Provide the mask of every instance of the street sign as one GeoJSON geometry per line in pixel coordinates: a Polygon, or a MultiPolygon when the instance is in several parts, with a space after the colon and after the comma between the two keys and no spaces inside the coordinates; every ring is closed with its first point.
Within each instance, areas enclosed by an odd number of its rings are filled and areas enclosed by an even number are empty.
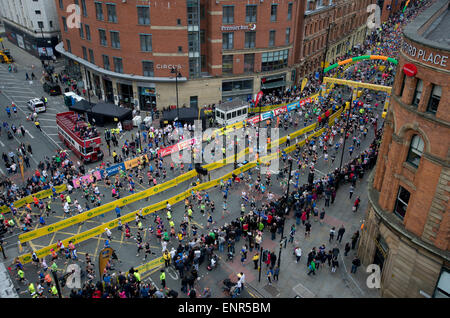
{"type": "Polygon", "coordinates": [[[404,65],[403,70],[404,74],[409,77],[412,77],[416,75],[417,73],[417,68],[414,64],[408,63],[404,65]]]}

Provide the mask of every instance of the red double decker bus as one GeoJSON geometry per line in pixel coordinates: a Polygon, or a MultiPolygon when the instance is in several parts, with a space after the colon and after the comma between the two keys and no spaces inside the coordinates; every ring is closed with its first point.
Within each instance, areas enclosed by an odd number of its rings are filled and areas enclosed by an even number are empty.
{"type": "Polygon", "coordinates": [[[81,119],[79,115],[72,111],[59,113],[56,116],[56,120],[58,131],[58,135],[62,142],[76,154],[84,162],[82,163],[94,162],[102,160],[104,155],[100,149],[101,139],[100,135],[95,128],[91,127],[81,119]]]}

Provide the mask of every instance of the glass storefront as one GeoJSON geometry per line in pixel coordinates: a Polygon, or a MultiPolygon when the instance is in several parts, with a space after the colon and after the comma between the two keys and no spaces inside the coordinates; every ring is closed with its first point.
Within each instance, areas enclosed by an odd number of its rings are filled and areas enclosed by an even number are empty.
{"type": "Polygon", "coordinates": [[[132,85],[121,83],[117,83],[117,89],[119,96],[119,105],[126,107],[132,108],[134,106],[133,95],[133,90],[132,85]]]}
{"type": "Polygon", "coordinates": [[[143,111],[156,111],[156,90],[155,88],[147,87],[139,87],[139,101],[140,109],[143,111]]]}

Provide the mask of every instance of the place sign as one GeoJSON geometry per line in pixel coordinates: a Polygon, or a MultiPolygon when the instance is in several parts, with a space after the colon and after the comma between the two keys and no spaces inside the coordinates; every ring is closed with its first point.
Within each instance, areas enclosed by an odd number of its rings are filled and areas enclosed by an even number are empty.
{"type": "Polygon", "coordinates": [[[430,63],[436,65],[442,66],[443,67],[447,67],[447,64],[448,56],[444,55],[441,55],[435,52],[431,52],[426,50],[416,48],[416,47],[406,42],[405,41],[402,48],[404,53],[405,53],[410,56],[415,58],[420,59],[424,62],[430,63]]]}

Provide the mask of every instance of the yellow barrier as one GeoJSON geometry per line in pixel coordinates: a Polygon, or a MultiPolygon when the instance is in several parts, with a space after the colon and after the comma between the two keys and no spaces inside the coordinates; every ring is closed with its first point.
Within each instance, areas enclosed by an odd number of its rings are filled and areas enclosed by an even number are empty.
{"type": "MultiPolygon", "coordinates": [[[[277,108],[285,106],[288,104],[294,103],[292,102],[288,103],[286,103],[274,105],[272,105],[261,107],[261,112],[265,112],[270,111],[277,108]]],[[[248,109],[249,113],[259,113],[260,111],[259,107],[253,107],[248,109]]],[[[315,100],[319,95],[319,93],[315,93],[317,94],[309,95],[311,96],[303,98],[300,100],[304,100],[310,98],[315,100]]]]}
{"type": "MultiPolygon", "coordinates": [[[[237,175],[256,166],[256,162],[253,161],[217,179],[193,187],[174,197],[146,207],[142,209],[142,214],[147,215],[163,209],[166,207],[166,202],[169,201],[172,205],[183,200],[190,195],[191,191],[197,191],[211,188],[219,184],[221,180],[226,180],[232,177],[233,173],[237,175]]],[[[121,217],[104,224],[102,224],[92,229],[63,240],[63,244],[67,245],[70,240],[75,244],[80,243],[91,238],[102,234],[107,227],[111,229],[118,226],[118,221],[121,220],[123,224],[134,220],[135,216],[141,210],[137,210],[121,217]]],[[[56,243],[34,252],[40,258],[50,254],[51,249],[56,249],[56,243]]],[[[277,152],[261,158],[261,162],[267,162],[279,156],[280,152],[277,152]]],[[[20,261],[24,264],[31,261],[31,254],[29,253],[19,257],[20,261]]],[[[296,149],[296,144],[286,148],[286,154],[296,149]]],[[[320,136],[325,130],[323,127],[322,129],[313,134],[314,137],[320,136]]],[[[298,144],[302,145],[306,142],[302,140],[298,144]]]]}
{"type": "MultiPolygon", "coordinates": [[[[111,202],[99,207],[90,210],[72,217],[27,233],[19,235],[20,242],[23,243],[54,232],[79,223],[112,210],[117,206],[121,207],[123,206],[161,192],[195,176],[197,174],[194,169],[183,175],[159,185],[115,201],[111,202]]],[[[294,138],[302,132],[308,132],[314,129],[318,125],[315,123],[290,135],[294,138]]],[[[210,170],[216,169],[225,165],[223,161],[209,164],[205,166],[210,170]]],[[[207,188],[213,183],[202,183],[197,190],[202,190],[207,188]]],[[[250,151],[247,148],[239,153],[238,158],[245,156],[250,151]]],[[[232,172],[218,179],[219,180],[224,180],[232,177],[232,172]]],[[[228,156],[224,161],[229,163],[234,161],[234,156],[228,156]]],[[[287,138],[286,136],[279,139],[279,144],[285,143],[287,138]]],[[[273,142],[268,144],[267,149],[271,149],[273,142]]],[[[165,203],[161,206],[165,208],[165,203]]],[[[155,205],[159,206],[160,202],[155,205]]],[[[335,115],[334,113],[331,117],[335,115]]]]}
{"type": "Polygon", "coordinates": [[[137,267],[134,269],[137,271],[141,274],[150,271],[163,265],[164,265],[164,261],[163,257],[159,257],[147,263],[137,267]]]}
{"type": "MultiPolygon", "coordinates": [[[[19,208],[27,204],[28,203],[32,203],[33,201],[33,197],[36,196],[36,198],[40,199],[45,198],[53,194],[51,189],[47,189],[28,196],[13,202],[13,204],[15,208],[19,208]]],[[[67,188],[65,184],[61,184],[63,185],[55,186],[56,192],[56,193],[60,193],[65,191],[67,188]]],[[[10,212],[10,208],[8,206],[4,205],[0,207],[0,213],[5,213],[10,212]]]]}

